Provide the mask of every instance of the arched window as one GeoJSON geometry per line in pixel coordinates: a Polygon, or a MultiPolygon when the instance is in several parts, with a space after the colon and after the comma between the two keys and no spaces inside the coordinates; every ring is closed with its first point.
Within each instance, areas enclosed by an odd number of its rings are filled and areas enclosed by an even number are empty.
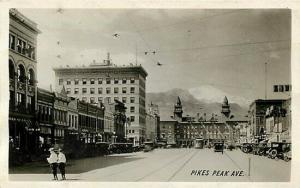
{"type": "Polygon", "coordinates": [[[25,70],[24,66],[20,64],[18,67],[18,81],[21,82],[25,83],[25,70]]]}
{"type": "Polygon", "coordinates": [[[34,73],[33,69],[29,69],[28,78],[28,84],[30,85],[34,85],[35,76],[34,73]]]}
{"type": "Polygon", "coordinates": [[[14,64],[12,60],[9,60],[9,77],[10,79],[14,79],[15,73],[15,68],[14,64]]]}

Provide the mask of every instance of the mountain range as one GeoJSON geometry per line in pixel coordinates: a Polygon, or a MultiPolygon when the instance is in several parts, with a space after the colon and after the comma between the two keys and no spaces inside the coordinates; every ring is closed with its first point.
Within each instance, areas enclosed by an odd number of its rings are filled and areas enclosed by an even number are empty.
{"type": "MultiPolygon", "coordinates": [[[[147,99],[146,103],[148,104],[152,103],[158,105],[160,114],[162,120],[165,119],[169,119],[169,117],[173,115],[174,107],[177,101],[177,98],[180,97],[182,103],[183,109],[183,115],[196,116],[198,112],[202,116],[206,112],[208,118],[213,114],[212,113],[219,115],[221,114],[221,108],[224,98],[219,102],[210,102],[203,100],[196,99],[189,91],[182,89],[173,89],[165,92],[155,93],[147,93],[147,99]]],[[[228,98],[229,103],[231,112],[234,116],[239,117],[244,117],[247,113],[248,109],[236,103],[230,103],[230,99],[228,98]]]]}

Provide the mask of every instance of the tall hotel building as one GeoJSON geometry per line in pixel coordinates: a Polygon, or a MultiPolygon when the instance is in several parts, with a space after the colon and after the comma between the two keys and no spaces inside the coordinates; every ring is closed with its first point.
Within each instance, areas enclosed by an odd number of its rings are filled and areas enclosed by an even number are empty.
{"type": "Polygon", "coordinates": [[[88,66],[76,67],[64,67],[54,68],[56,79],[56,90],[59,91],[65,86],[68,96],[74,97],[84,101],[98,105],[105,102],[112,103],[116,100],[123,102],[127,108],[126,115],[129,118],[126,137],[137,146],[145,141],[145,121],[146,117],[145,102],[145,90],[147,73],[143,67],[138,65],[118,66],[112,64],[108,53],[107,61],[105,59],[103,63],[96,63],[95,61],[88,66]]]}

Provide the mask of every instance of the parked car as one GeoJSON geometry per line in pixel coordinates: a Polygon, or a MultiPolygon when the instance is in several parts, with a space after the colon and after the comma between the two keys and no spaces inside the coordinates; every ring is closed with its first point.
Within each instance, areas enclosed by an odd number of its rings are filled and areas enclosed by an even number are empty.
{"type": "Polygon", "coordinates": [[[250,143],[243,143],[241,146],[241,151],[245,153],[249,153],[253,151],[253,145],[250,143]]]}
{"type": "Polygon", "coordinates": [[[272,141],[271,146],[268,152],[268,157],[274,159],[284,159],[284,153],[286,153],[290,151],[292,149],[290,148],[291,144],[290,143],[278,142],[273,142],[272,141]]]}
{"type": "Polygon", "coordinates": [[[223,154],[224,147],[224,143],[222,142],[218,142],[214,143],[214,152],[222,152],[223,154]]]}
{"type": "Polygon", "coordinates": [[[154,148],[154,143],[152,142],[144,142],[144,146],[145,146],[143,151],[146,152],[152,151],[154,148]]]}
{"type": "Polygon", "coordinates": [[[131,143],[113,143],[109,145],[109,153],[118,153],[116,154],[125,153],[129,153],[133,152],[133,144],[131,143]]]}

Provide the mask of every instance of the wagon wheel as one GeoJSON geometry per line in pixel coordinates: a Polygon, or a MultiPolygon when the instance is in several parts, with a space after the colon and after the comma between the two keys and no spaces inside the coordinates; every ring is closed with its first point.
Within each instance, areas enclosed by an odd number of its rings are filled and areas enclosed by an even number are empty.
{"type": "Polygon", "coordinates": [[[274,159],[277,155],[277,150],[273,149],[274,150],[271,150],[270,154],[269,154],[272,159],[274,159]]]}
{"type": "Polygon", "coordinates": [[[288,156],[284,156],[284,161],[288,162],[290,160],[288,156]]]}

